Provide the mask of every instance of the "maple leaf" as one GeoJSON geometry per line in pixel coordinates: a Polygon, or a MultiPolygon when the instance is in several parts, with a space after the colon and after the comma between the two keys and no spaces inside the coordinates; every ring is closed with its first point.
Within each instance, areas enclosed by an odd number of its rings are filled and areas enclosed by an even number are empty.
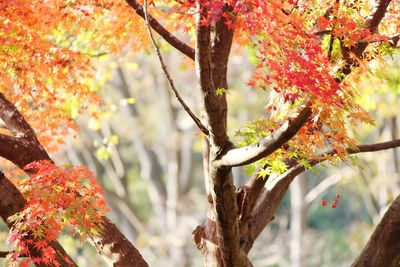
{"type": "Polygon", "coordinates": [[[69,166],[64,169],[59,167],[48,161],[39,161],[26,165],[25,170],[33,172],[30,179],[23,181],[23,192],[27,198],[28,206],[13,219],[22,218],[20,223],[14,223],[14,228],[8,238],[8,242],[16,244],[18,248],[18,256],[29,251],[28,246],[28,242],[43,251],[44,258],[34,258],[35,262],[51,263],[56,266],[54,251],[48,244],[49,240],[56,240],[64,228],[68,225],[72,226],[81,233],[81,236],[92,236],[98,232],[95,228],[101,225],[101,218],[107,209],[104,201],[102,198],[102,191],[100,187],[97,183],[93,174],[84,167],[73,167],[69,166]],[[36,241],[29,239],[25,242],[23,238],[26,234],[28,230],[36,241]]]}
{"type": "Polygon", "coordinates": [[[35,245],[36,248],[41,249],[46,248],[48,245],[47,241],[43,240],[40,240],[36,242],[35,245]]]}

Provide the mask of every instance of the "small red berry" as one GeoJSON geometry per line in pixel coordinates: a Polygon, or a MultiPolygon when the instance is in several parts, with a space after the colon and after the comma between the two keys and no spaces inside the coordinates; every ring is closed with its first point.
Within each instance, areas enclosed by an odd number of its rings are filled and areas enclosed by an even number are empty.
{"type": "Polygon", "coordinates": [[[325,207],[327,204],[327,202],[324,198],[323,201],[322,199],[320,203],[322,207],[325,207]]]}
{"type": "Polygon", "coordinates": [[[331,208],[336,208],[337,206],[337,202],[336,201],[331,204],[331,208]]]}

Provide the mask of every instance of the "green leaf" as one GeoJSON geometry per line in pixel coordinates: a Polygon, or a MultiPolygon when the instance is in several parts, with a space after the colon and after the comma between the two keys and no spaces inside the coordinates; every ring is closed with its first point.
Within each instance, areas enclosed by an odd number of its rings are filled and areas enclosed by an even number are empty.
{"type": "Polygon", "coordinates": [[[286,171],[287,169],[287,165],[280,159],[276,159],[278,160],[274,160],[271,164],[271,169],[273,173],[277,173],[280,174],[286,171]]]}
{"type": "Polygon", "coordinates": [[[35,231],[31,234],[33,235],[35,239],[38,239],[44,237],[43,231],[39,229],[35,231]]]}
{"type": "Polygon", "coordinates": [[[216,95],[220,95],[227,94],[229,93],[227,89],[222,88],[218,88],[217,90],[216,88],[216,95]]]}
{"type": "Polygon", "coordinates": [[[262,169],[258,171],[258,175],[264,179],[271,174],[271,172],[269,168],[267,168],[263,169],[265,168],[262,169]]]}

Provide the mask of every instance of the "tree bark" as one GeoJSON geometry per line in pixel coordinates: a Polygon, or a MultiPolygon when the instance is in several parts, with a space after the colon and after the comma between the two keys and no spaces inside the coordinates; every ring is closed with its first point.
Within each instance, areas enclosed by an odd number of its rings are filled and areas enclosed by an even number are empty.
{"type": "MultiPolygon", "coordinates": [[[[231,168],[217,165],[216,161],[229,150],[232,146],[227,135],[226,128],[227,114],[226,95],[216,95],[216,89],[221,88],[228,89],[226,78],[227,74],[227,63],[232,42],[233,30],[228,29],[222,20],[213,28],[208,25],[202,25],[201,20],[207,18],[207,7],[202,5],[202,1],[197,1],[198,14],[196,20],[196,46],[195,63],[202,95],[203,120],[209,132],[206,152],[204,156],[205,176],[209,193],[208,197],[209,205],[207,222],[196,229],[193,234],[194,241],[204,257],[206,266],[231,267],[239,267],[252,266],[246,255],[240,248],[240,236],[238,222],[238,212],[231,168]]],[[[230,8],[226,4],[225,8],[230,8]]]]}
{"type": "Polygon", "coordinates": [[[147,267],[149,266],[143,258],[140,253],[136,248],[118,229],[107,217],[103,217],[102,224],[103,224],[103,228],[99,236],[94,238],[93,243],[98,253],[104,257],[107,262],[111,264],[115,267],[125,267],[129,266],[140,267],[147,267]]]}
{"type": "Polygon", "coordinates": [[[372,267],[377,266],[394,267],[400,265],[400,196],[398,196],[389,208],[378,225],[364,249],[352,265],[352,267],[372,267]]]}

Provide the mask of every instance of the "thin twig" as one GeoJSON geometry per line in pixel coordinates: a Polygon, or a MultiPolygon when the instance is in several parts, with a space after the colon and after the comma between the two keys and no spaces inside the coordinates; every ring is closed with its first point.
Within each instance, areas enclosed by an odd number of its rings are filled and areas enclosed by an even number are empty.
{"type": "Polygon", "coordinates": [[[334,36],[332,33],[330,36],[330,41],[328,50],[328,54],[327,56],[329,61],[331,61],[332,52],[333,48],[334,40],[334,36]]]}
{"type": "Polygon", "coordinates": [[[207,128],[203,125],[198,117],[194,114],[181,97],[175,86],[173,81],[164,62],[163,58],[161,54],[160,48],[156,42],[152,32],[151,26],[148,19],[147,2],[147,0],[145,0],[144,3],[144,12],[145,22],[147,26],[150,38],[157,54],[160,63],[164,73],[168,81],[170,86],[174,93],[176,97],[184,109],[189,115],[202,132],[206,135],[209,135],[209,132],[207,128]]]}
{"type": "Polygon", "coordinates": [[[6,258],[10,253],[11,255],[12,251],[0,251],[0,258],[6,258]]]}
{"type": "MultiPolygon", "coordinates": [[[[328,51],[328,55],[327,56],[329,61],[331,61],[331,59],[333,48],[334,41],[335,37],[333,33],[334,29],[336,25],[335,24],[332,28],[330,35],[330,39],[328,51]]],[[[334,7],[333,14],[333,20],[337,20],[337,17],[339,10],[340,1],[338,0],[336,0],[334,7]]]]}

